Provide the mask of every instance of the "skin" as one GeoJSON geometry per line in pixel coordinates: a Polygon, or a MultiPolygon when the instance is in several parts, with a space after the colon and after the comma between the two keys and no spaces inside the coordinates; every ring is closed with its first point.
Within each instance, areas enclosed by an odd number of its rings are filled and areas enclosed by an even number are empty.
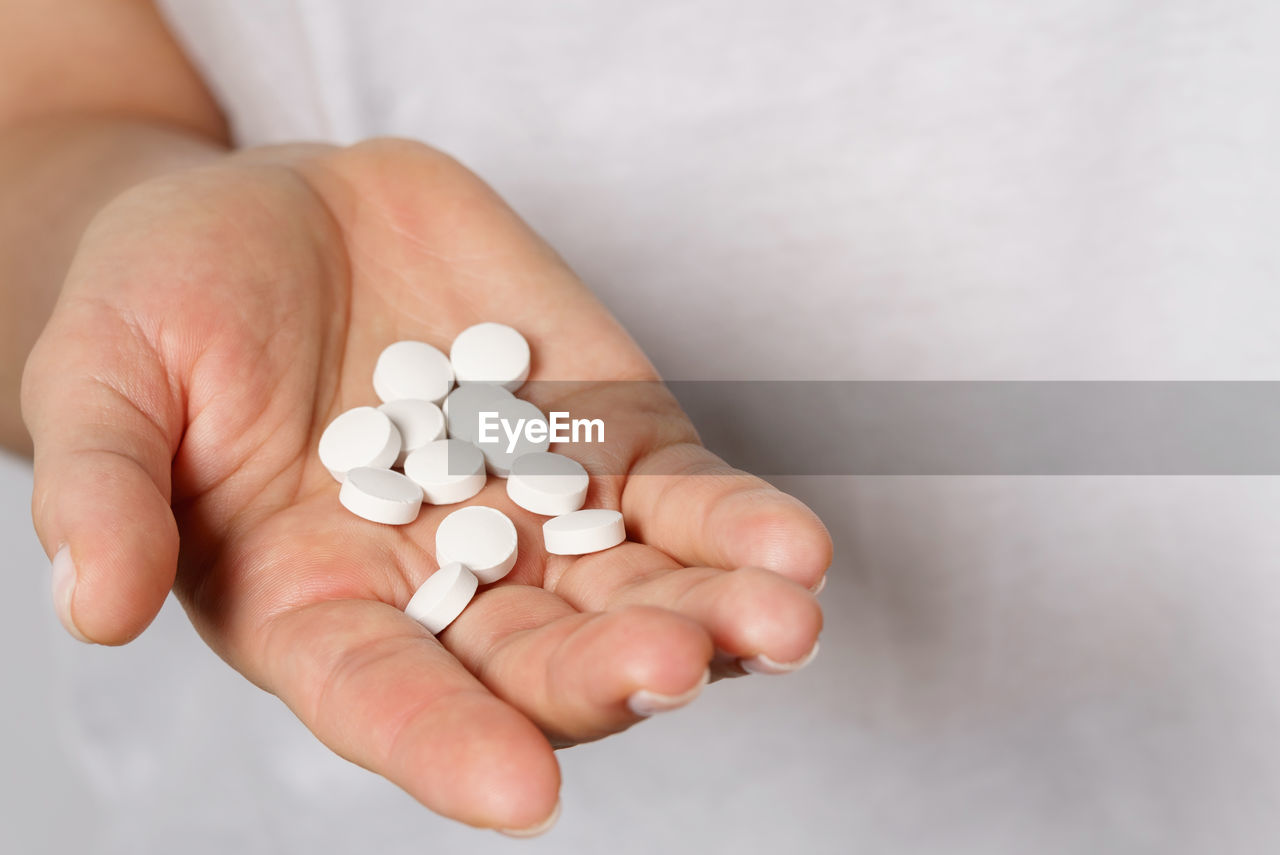
{"type": "MultiPolygon", "coordinates": [[[[815,645],[823,618],[812,593],[832,559],[830,539],[813,512],[761,480],[731,469],[700,446],[692,426],[660,384],[613,384],[658,378],[634,342],[558,257],[480,180],[451,158],[417,142],[377,139],[346,148],[312,145],[224,152],[220,117],[160,118],[155,109],[189,110],[189,100],[110,119],[111,100],[84,90],[76,98],[103,106],[21,116],[0,133],[0,173],[21,176],[33,198],[58,186],[64,225],[35,269],[5,272],[4,306],[42,331],[25,364],[20,410],[34,447],[33,520],[48,554],[69,548],[75,584],[54,593],[60,616],[73,635],[99,644],[123,644],[145,629],[172,588],[208,645],[250,680],[281,698],[333,751],[390,779],[432,810],[479,827],[537,829],[556,807],[559,776],[553,748],[617,733],[642,719],[627,703],[638,691],[687,702],[708,673],[742,673],[739,661],[800,662],[815,645]],[[376,526],[346,513],[315,451],[323,426],[348,407],[374,402],[369,377],[378,352],[393,340],[416,338],[445,349],[460,329],[484,320],[509,323],[530,339],[534,378],[580,382],[533,387],[540,408],[592,413],[610,426],[607,446],[573,446],[577,458],[598,475],[587,506],[620,508],[628,523],[628,543],[579,559],[542,554],[539,517],[512,505],[497,478],[469,503],[498,507],[517,524],[522,550],[509,577],[486,588],[437,639],[401,612],[414,590],[434,569],[433,532],[452,507],[428,507],[407,527],[376,526]],[[37,177],[51,152],[65,157],[68,168],[37,177]]],[[[102,3],[143,23],[130,38],[166,42],[149,53],[188,68],[144,3],[102,3]]],[[[33,227],[0,231],[6,260],[37,237],[33,227]]],[[[0,32],[17,25],[32,4],[0,0],[0,32]]]]}

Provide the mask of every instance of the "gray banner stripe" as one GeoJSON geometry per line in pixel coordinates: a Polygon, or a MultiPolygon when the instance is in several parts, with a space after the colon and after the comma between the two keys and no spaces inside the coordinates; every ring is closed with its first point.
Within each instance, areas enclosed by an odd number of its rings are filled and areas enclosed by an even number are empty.
{"type": "Polygon", "coordinates": [[[1249,475],[1280,474],[1280,382],[738,382],[680,382],[668,384],[697,426],[705,443],[735,465],[760,474],[973,475],[1249,475]]]}

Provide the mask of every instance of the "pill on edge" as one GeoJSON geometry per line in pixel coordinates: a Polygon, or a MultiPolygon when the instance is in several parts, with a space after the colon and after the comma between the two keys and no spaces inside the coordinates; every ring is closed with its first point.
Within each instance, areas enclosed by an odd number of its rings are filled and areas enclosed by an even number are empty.
{"type": "Polygon", "coordinates": [[[579,555],[602,551],[622,543],[626,537],[624,522],[621,512],[605,509],[588,509],[576,511],[547,520],[543,525],[544,546],[549,553],[559,555],[579,555]]]}
{"type": "Polygon", "coordinates": [[[479,585],[479,579],[460,562],[453,562],[442,566],[419,587],[405,607],[405,613],[428,629],[433,634],[438,634],[457,618],[473,598],[479,585]]]}

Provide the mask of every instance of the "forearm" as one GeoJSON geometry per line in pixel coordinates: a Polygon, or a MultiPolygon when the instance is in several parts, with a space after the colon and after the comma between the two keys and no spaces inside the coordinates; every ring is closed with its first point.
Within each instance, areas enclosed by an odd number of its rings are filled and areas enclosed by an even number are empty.
{"type": "Polygon", "coordinates": [[[121,118],[97,117],[70,118],[60,117],[33,121],[0,129],[0,283],[0,445],[27,455],[31,446],[19,412],[19,389],[23,365],[50,312],[82,232],[97,211],[117,194],[142,180],[216,159],[227,152],[224,143],[173,126],[121,118]]]}

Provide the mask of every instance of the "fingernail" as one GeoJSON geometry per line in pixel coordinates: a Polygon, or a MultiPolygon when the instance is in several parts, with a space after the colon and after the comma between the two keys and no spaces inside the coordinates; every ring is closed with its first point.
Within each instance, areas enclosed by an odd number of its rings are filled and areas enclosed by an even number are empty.
{"type": "Polygon", "coordinates": [[[90,643],[88,638],[84,636],[75,624],[71,615],[71,607],[76,581],[76,573],[68,545],[64,545],[57,552],[52,560],[51,577],[54,607],[61,622],[68,633],[81,642],[90,643]]]}
{"type": "Polygon", "coordinates": [[[827,574],[824,574],[810,590],[813,595],[816,596],[821,593],[826,586],[827,582],[827,574]]]}
{"type": "Polygon", "coordinates": [[[627,699],[627,706],[635,715],[645,717],[661,712],[672,710],[683,706],[695,699],[710,679],[710,669],[707,668],[698,683],[686,692],[676,695],[667,695],[643,689],[635,692],[627,699]]]}
{"type": "Polygon", "coordinates": [[[800,659],[793,662],[783,663],[778,662],[764,654],[740,660],[740,664],[746,671],[756,674],[770,674],[775,675],[793,672],[805,667],[816,657],[819,649],[819,644],[816,640],[811,650],[800,659]]]}
{"type": "Polygon", "coordinates": [[[522,829],[496,829],[500,834],[515,838],[531,838],[543,834],[553,827],[559,819],[561,811],[561,804],[559,799],[550,815],[537,825],[522,829]]]}

